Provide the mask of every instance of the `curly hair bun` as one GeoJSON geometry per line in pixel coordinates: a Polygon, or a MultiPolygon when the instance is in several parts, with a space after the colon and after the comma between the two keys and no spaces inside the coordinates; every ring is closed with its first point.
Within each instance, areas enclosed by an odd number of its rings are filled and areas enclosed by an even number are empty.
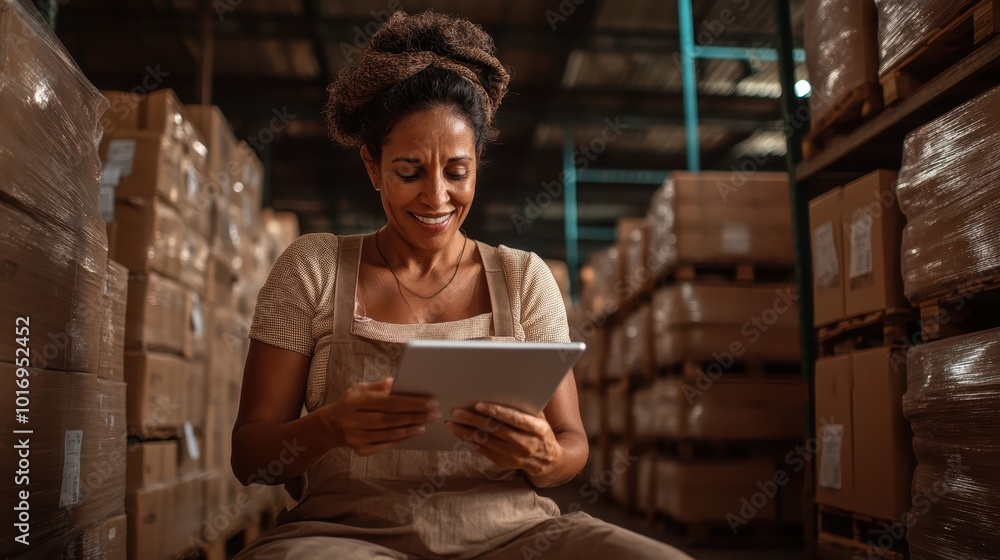
{"type": "Polygon", "coordinates": [[[434,67],[454,72],[473,84],[483,97],[487,123],[491,122],[506,93],[510,77],[508,72],[495,56],[495,47],[492,38],[480,27],[463,18],[453,17],[428,11],[412,16],[398,10],[375,34],[357,64],[349,64],[328,89],[329,101],[324,111],[332,139],[347,147],[357,147],[360,143],[360,124],[358,114],[374,97],[427,68],[434,67]]]}

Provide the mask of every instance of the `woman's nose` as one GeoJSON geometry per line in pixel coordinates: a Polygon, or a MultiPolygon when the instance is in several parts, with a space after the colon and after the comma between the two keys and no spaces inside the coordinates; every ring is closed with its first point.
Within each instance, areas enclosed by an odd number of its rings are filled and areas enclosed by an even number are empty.
{"type": "Polygon", "coordinates": [[[433,173],[428,175],[428,180],[422,194],[422,202],[432,208],[437,208],[444,205],[448,199],[447,181],[445,180],[443,170],[438,170],[433,173]]]}

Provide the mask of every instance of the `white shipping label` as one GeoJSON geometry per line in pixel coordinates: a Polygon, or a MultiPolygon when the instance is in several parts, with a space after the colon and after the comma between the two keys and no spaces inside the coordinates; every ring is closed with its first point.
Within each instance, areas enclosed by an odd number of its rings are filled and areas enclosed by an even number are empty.
{"type": "Polygon", "coordinates": [[[193,167],[188,167],[186,175],[188,195],[190,199],[194,199],[197,195],[198,191],[198,179],[196,171],[193,167]]]}
{"type": "Polygon", "coordinates": [[[108,145],[106,160],[106,165],[111,164],[117,165],[122,169],[121,176],[129,176],[132,170],[136,146],[136,140],[132,139],[119,139],[110,141],[108,145]]]}
{"type": "Polygon", "coordinates": [[[745,224],[735,223],[728,223],[723,227],[722,236],[722,252],[725,254],[731,254],[744,255],[750,252],[750,234],[749,230],[745,224]]]}
{"type": "Polygon", "coordinates": [[[839,261],[836,249],[834,226],[828,221],[814,228],[812,234],[812,243],[814,267],[814,275],[820,287],[825,290],[836,286],[839,274],[839,261]]]}
{"type": "Polygon", "coordinates": [[[849,279],[853,279],[871,274],[873,270],[872,221],[871,216],[863,215],[853,221],[850,225],[850,237],[851,257],[849,265],[849,279]]]}
{"type": "Polygon", "coordinates": [[[200,298],[197,293],[192,293],[191,296],[192,305],[191,314],[191,322],[192,332],[199,336],[203,334],[204,330],[204,324],[202,310],[200,302],[200,298]]]}
{"type": "Polygon", "coordinates": [[[821,443],[821,463],[818,483],[821,488],[842,489],[842,471],[841,466],[844,426],[828,424],[821,427],[820,431],[821,443]]]}
{"type": "Polygon", "coordinates": [[[66,430],[65,434],[63,474],[59,504],[60,508],[79,503],[80,493],[81,454],[83,430],[66,430]]]}
{"type": "Polygon", "coordinates": [[[187,451],[191,459],[196,460],[200,459],[200,447],[192,423],[189,421],[185,421],[184,426],[184,432],[187,451]]]}
{"type": "Polygon", "coordinates": [[[104,164],[101,176],[100,186],[103,187],[113,188],[117,187],[122,176],[122,168],[120,164],[108,162],[104,164]]]}

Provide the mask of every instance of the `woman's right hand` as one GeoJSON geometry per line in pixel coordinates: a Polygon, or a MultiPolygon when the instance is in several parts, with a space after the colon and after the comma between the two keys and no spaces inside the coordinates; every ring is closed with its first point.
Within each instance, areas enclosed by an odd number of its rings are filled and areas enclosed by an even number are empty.
{"type": "Polygon", "coordinates": [[[318,410],[325,423],[332,431],[337,445],[351,447],[358,456],[371,455],[395,446],[401,442],[424,432],[426,424],[440,419],[441,415],[436,401],[431,397],[394,395],[390,393],[393,380],[389,378],[382,381],[366,383],[360,382],[352,385],[340,400],[318,410]]]}

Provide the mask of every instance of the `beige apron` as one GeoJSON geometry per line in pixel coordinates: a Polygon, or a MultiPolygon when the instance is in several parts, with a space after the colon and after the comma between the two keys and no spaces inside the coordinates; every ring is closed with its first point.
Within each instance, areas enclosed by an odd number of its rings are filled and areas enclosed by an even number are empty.
{"type": "MultiPolygon", "coordinates": [[[[282,526],[241,554],[240,558],[295,558],[318,544],[301,541],[301,537],[342,537],[345,550],[360,553],[366,542],[420,557],[474,558],[512,541],[533,525],[560,515],[559,508],[552,500],[539,496],[518,471],[500,468],[456,439],[456,451],[387,450],[369,457],[359,457],[348,447],[333,449],[299,481],[286,485],[291,496],[299,501],[297,506],[278,517],[282,526]]],[[[362,337],[353,333],[355,301],[363,235],[341,237],[335,283],[334,321],[324,403],[336,402],[355,381],[371,382],[394,376],[403,344],[362,337]]],[[[492,337],[487,331],[477,338],[514,340],[515,333],[507,280],[495,248],[477,242],[486,273],[492,309],[492,337]]],[[[327,540],[324,550],[338,558],[327,540]]],[[[435,333],[441,336],[440,323],[435,333]]],[[[443,338],[452,338],[446,330],[443,338]]]]}

